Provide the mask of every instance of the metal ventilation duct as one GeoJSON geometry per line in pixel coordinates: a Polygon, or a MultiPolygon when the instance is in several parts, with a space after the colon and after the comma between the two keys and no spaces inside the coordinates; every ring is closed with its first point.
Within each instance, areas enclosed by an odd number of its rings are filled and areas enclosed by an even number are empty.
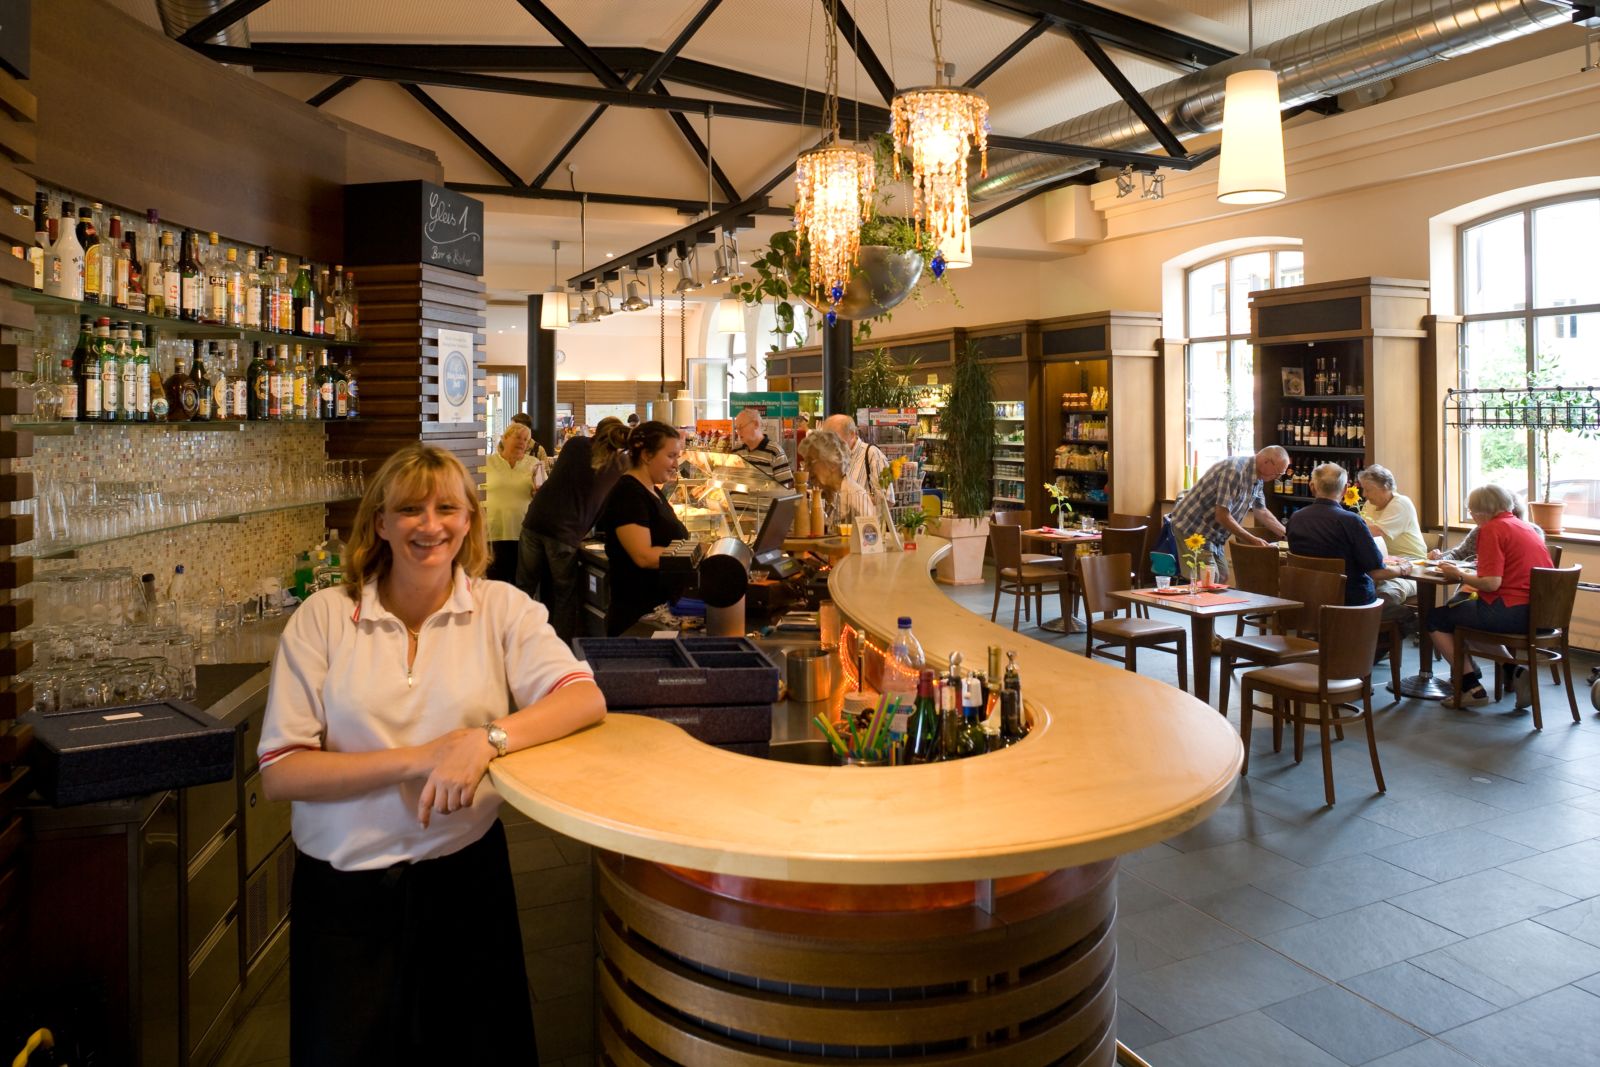
{"type": "MultiPolygon", "coordinates": [[[[1286,109],[1570,21],[1573,5],[1567,0],[1387,0],[1257,49],[1279,74],[1281,105],[1286,109]]],[[[1143,94],[1180,139],[1189,139],[1221,128],[1225,79],[1242,63],[1242,56],[1169,82],[1143,94]]],[[[1030,134],[1033,138],[1129,151],[1156,152],[1161,146],[1128,105],[1119,102],[1030,134]]],[[[1097,163],[1022,152],[994,152],[990,156],[988,177],[970,183],[970,193],[975,202],[1008,196],[1094,168],[1097,163]]]]}
{"type": "MultiPolygon", "coordinates": [[[[155,0],[164,31],[168,36],[175,39],[180,37],[193,26],[228,6],[228,0],[155,0]]],[[[222,31],[212,36],[204,43],[240,48],[247,48],[251,46],[244,18],[240,19],[222,31]]]]}

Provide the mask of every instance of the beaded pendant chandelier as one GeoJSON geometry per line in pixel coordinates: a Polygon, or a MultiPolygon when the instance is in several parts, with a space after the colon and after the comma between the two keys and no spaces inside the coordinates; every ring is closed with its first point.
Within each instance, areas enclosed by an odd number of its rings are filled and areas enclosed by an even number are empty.
{"type": "Polygon", "coordinates": [[[871,217],[876,189],[876,169],[872,155],[840,141],[838,109],[838,79],[837,0],[830,0],[826,55],[826,92],[822,115],[823,145],[799,155],[796,165],[796,198],[794,219],[799,238],[808,246],[810,286],[814,302],[829,306],[825,317],[830,326],[837,322],[836,307],[843,295],[858,257],[861,225],[871,217]]]}
{"type": "Polygon", "coordinates": [[[930,0],[930,20],[935,62],[935,85],[897,93],[891,105],[896,177],[900,175],[901,153],[910,156],[914,215],[918,229],[930,230],[943,251],[934,260],[935,273],[941,275],[945,261],[963,259],[970,264],[970,208],[967,189],[968,158],[975,144],[980,154],[980,174],[987,176],[988,103],[981,94],[945,84],[945,67],[942,54],[942,0],[930,0]]]}

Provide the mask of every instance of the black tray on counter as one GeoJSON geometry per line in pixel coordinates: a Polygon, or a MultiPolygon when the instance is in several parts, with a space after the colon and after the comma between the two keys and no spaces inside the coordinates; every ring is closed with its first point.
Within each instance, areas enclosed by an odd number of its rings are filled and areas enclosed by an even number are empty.
{"type": "Polygon", "coordinates": [[[62,806],[135,797],[166,790],[226,781],[234,772],[236,731],[216,723],[194,706],[177,700],[133,705],[28,714],[22,718],[33,726],[35,743],[30,752],[36,775],[33,784],[51,805],[62,806]]]}
{"type": "Polygon", "coordinates": [[[682,707],[743,706],[774,703],[779,693],[779,669],[762,651],[745,638],[684,637],[661,639],[619,637],[615,638],[577,638],[572,642],[577,656],[589,664],[611,710],[682,707]]]}

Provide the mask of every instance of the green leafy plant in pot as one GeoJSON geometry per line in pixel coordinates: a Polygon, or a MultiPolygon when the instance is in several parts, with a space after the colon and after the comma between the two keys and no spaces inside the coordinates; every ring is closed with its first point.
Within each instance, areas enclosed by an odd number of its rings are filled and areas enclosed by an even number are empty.
{"type": "Polygon", "coordinates": [[[953,584],[975,584],[982,581],[982,566],[988,531],[994,446],[993,379],[991,369],[981,361],[982,351],[978,345],[969,341],[955,361],[949,397],[939,417],[939,428],[946,441],[942,454],[947,513],[940,525],[940,534],[951,541],[951,549],[938,564],[937,579],[953,584]]]}
{"type": "Polygon", "coordinates": [[[854,411],[864,408],[905,408],[913,405],[916,392],[908,373],[915,363],[899,366],[884,348],[879,348],[870,352],[857,354],[850,374],[849,395],[850,410],[854,411]]]}

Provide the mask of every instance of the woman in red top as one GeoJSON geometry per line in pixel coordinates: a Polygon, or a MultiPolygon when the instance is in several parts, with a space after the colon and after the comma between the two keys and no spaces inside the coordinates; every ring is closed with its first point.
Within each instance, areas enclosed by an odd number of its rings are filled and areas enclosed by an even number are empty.
{"type": "MultiPolygon", "coordinates": [[[[1492,484],[1474,489],[1468,496],[1468,509],[1477,528],[1477,562],[1475,575],[1464,574],[1454,562],[1441,562],[1438,571],[1479,595],[1437,608],[1428,615],[1427,626],[1436,649],[1450,663],[1455,651],[1454,629],[1459,626],[1500,633],[1525,633],[1527,628],[1531,570],[1536,567],[1553,567],[1540,530],[1511,513],[1515,500],[1507,490],[1492,484]]],[[[1490,702],[1479,672],[1469,656],[1454,697],[1446,704],[1457,707],[1479,706],[1490,702]]],[[[1517,681],[1519,707],[1523,703],[1519,676],[1517,681]]]]}

